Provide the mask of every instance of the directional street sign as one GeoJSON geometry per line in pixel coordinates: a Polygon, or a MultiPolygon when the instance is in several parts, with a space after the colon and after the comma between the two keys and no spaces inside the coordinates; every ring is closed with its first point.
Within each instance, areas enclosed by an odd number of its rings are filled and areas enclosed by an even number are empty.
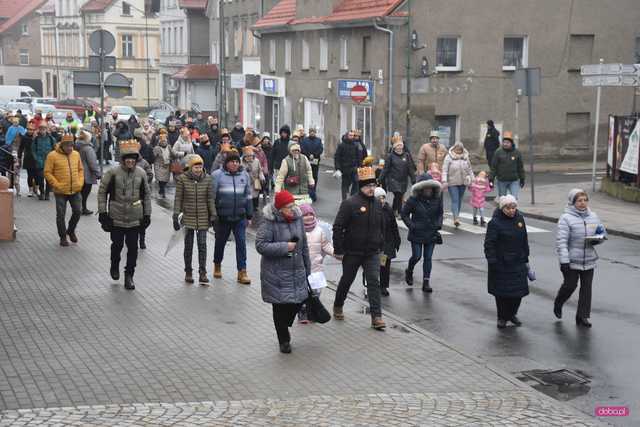
{"type": "Polygon", "coordinates": [[[640,86],[640,76],[636,75],[595,75],[593,76],[584,76],[582,82],[582,86],[595,87],[601,86],[610,87],[619,87],[640,86]]]}
{"type": "Polygon", "coordinates": [[[597,64],[585,65],[581,67],[581,76],[606,75],[623,75],[636,74],[640,75],[640,64],[628,64],[615,63],[611,64],[597,64]]]}

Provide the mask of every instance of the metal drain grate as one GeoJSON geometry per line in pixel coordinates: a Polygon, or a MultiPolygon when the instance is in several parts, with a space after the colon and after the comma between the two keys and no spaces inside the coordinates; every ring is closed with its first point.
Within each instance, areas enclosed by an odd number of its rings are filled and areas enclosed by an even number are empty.
{"type": "Polygon", "coordinates": [[[568,369],[559,369],[555,370],[538,370],[522,371],[521,374],[526,377],[535,381],[545,386],[549,386],[553,385],[560,386],[564,386],[583,385],[589,383],[589,379],[575,372],[568,369]]]}

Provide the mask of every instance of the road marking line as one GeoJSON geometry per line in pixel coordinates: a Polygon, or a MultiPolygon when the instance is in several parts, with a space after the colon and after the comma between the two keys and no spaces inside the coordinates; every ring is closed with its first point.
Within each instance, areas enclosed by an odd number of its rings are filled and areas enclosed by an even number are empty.
{"type": "MultiPolygon", "coordinates": [[[[584,171],[586,172],[567,172],[563,173],[564,175],[569,176],[589,175],[592,175],[592,172],[588,172],[584,171]]],[[[606,171],[598,171],[597,170],[596,175],[605,175],[606,173],[606,171]]]]}
{"type": "MultiPolygon", "coordinates": [[[[464,223],[465,222],[461,222],[459,227],[457,229],[472,233],[473,234],[486,234],[486,229],[482,227],[464,223]]],[[[456,228],[452,218],[445,218],[443,225],[452,228],[456,228]]]]}
{"type": "MultiPolygon", "coordinates": [[[[404,223],[402,220],[396,219],[396,221],[398,225],[399,228],[404,230],[408,230],[408,228],[404,223]]],[[[441,230],[440,229],[440,234],[443,235],[452,235],[453,233],[447,231],[441,230]]]]}
{"type": "MultiPolygon", "coordinates": [[[[528,225],[527,224],[527,229],[528,233],[547,233],[551,231],[543,229],[542,229],[528,225]]],[[[468,213],[461,212],[459,217],[472,220],[473,219],[473,215],[468,213]]],[[[488,221],[492,220],[491,219],[491,218],[484,217],[488,221]]],[[[487,231],[483,228],[480,228],[483,230],[487,231]]]]}

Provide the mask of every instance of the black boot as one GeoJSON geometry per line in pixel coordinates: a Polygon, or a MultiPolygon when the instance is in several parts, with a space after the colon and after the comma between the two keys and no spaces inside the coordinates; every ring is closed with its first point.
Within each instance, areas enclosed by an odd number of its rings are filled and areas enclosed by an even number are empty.
{"type": "Polygon", "coordinates": [[[381,289],[381,295],[384,296],[388,296],[390,295],[388,289],[389,288],[384,287],[382,288],[381,289]]]}
{"type": "Polygon", "coordinates": [[[562,319],[562,305],[560,304],[556,301],[554,301],[554,307],[553,311],[555,316],[559,319],[562,319]]]}
{"type": "Polygon", "coordinates": [[[486,221],[485,223],[484,217],[481,217],[480,225],[481,227],[485,227],[486,225],[486,221]]]}
{"type": "Polygon", "coordinates": [[[405,271],[405,281],[408,286],[413,286],[413,269],[409,268],[408,267],[405,271]]]}
{"type": "Polygon", "coordinates": [[[291,353],[292,349],[291,346],[289,342],[284,343],[280,344],[280,352],[283,353],[287,354],[291,353]]]}
{"type": "Polygon", "coordinates": [[[130,290],[134,290],[135,288],[134,282],[133,279],[133,275],[125,272],[125,281],[124,285],[125,289],[130,290]]]}
{"type": "Polygon", "coordinates": [[[110,268],[110,272],[111,278],[115,281],[119,280],[120,277],[119,272],[119,266],[117,265],[112,264],[110,268]]]}
{"type": "Polygon", "coordinates": [[[145,236],[141,234],[140,236],[139,243],[139,248],[142,250],[147,249],[146,243],[145,240],[145,236]]]}
{"type": "Polygon", "coordinates": [[[433,290],[430,286],[429,281],[429,279],[423,279],[422,291],[428,293],[429,293],[433,292],[433,290]]]}
{"type": "Polygon", "coordinates": [[[473,223],[474,225],[478,225],[478,221],[476,216],[474,216],[473,219],[473,223]]]}

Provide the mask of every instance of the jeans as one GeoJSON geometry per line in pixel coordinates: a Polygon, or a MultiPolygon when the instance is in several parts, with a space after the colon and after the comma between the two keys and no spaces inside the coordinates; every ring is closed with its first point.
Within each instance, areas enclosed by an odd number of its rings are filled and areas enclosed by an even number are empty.
{"type": "Polygon", "coordinates": [[[37,186],[37,169],[33,168],[27,168],[27,181],[29,189],[31,189],[37,186]]]}
{"type": "Polygon", "coordinates": [[[461,209],[463,196],[465,192],[466,187],[463,185],[456,185],[454,186],[449,186],[448,189],[451,199],[451,209],[454,219],[458,219],[461,209]]]}
{"type": "Polygon", "coordinates": [[[41,197],[44,196],[48,197],[51,190],[49,185],[46,181],[44,177],[44,173],[43,169],[37,169],[36,172],[36,182],[39,188],[40,193],[41,197]]]}
{"type": "Polygon", "coordinates": [[[125,274],[133,276],[136,266],[138,251],[138,238],[140,227],[125,228],[121,227],[113,227],[110,235],[112,243],[111,246],[111,266],[118,269],[121,257],[121,252],[125,243],[127,247],[127,253],[125,270],[125,274]]]}
{"type": "Polygon", "coordinates": [[[502,320],[506,321],[511,320],[515,315],[516,317],[522,298],[520,297],[499,297],[497,296],[495,297],[497,309],[497,314],[498,320],[502,320]]]}
{"type": "Polygon", "coordinates": [[[423,280],[429,280],[432,268],[432,258],[435,247],[435,243],[424,244],[420,243],[415,243],[411,242],[412,255],[409,260],[408,267],[409,271],[412,272],[415,266],[420,260],[424,253],[423,268],[423,280]]]}
{"type": "Polygon", "coordinates": [[[563,275],[564,277],[563,283],[558,292],[555,302],[557,305],[562,306],[571,296],[577,287],[578,285],[578,280],[580,280],[580,285],[578,305],[576,314],[576,318],[585,319],[590,318],[592,293],[592,284],[594,273],[594,269],[586,270],[578,270],[570,269],[568,273],[563,275]]]}
{"type": "Polygon", "coordinates": [[[519,181],[501,181],[497,180],[498,192],[498,196],[501,197],[507,195],[507,193],[511,194],[514,198],[518,199],[520,188],[519,181]]]}
{"type": "Polygon", "coordinates": [[[390,279],[390,275],[391,259],[390,257],[386,257],[386,261],[384,265],[380,265],[380,285],[382,289],[386,289],[389,287],[390,279]]]}
{"type": "Polygon", "coordinates": [[[166,190],[167,182],[159,181],[158,180],[159,188],[159,195],[163,197],[165,196],[166,192],[166,190]]]}
{"type": "Polygon", "coordinates": [[[185,227],[184,232],[185,232],[184,245],[184,254],[185,272],[190,273],[192,272],[192,260],[194,237],[194,233],[196,234],[197,238],[198,258],[199,266],[199,273],[206,272],[207,244],[207,236],[208,230],[196,230],[185,227]]]}
{"type": "Polygon", "coordinates": [[[86,211],[87,209],[87,201],[92,189],[92,184],[89,184],[85,183],[81,191],[82,201],[82,211],[86,211]]]}
{"type": "Polygon", "coordinates": [[[246,220],[242,220],[233,222],[225,221],[217,221],[215,228],[214,264],[221,264],[223,259],[225,246],[231,233],[233,233],[236,247],[236,257],[237,269],[238,271],[246,269],[246,261],[247,257],[246,252],[246,220]]]}
{"type": "Polygon", "coordinates": [[[318,185],[319,169],[319,165],[315,164],[311,164],[312,174],[315,183],[313,189],[309,191],[310,196],[313,202],[314,200],[314,203],[317,199],[317,191],[318,185]]]}
{"type": "Polygon", "coordinates": [[[67,195],[55,194],[56,206],[56,222],[58,234],[61,239],[65,238],[68,233],[74,233],[82,212],[81,203],[81,194],[79,192],[71,195],[67,195]],[[68,201],[72,210],[72,214],[67,227],[65,223],[66,207],[68,201]]]}
{"type": "Polygon", "coordinates": [[[484,217],[484,208],[475,208],[474,206],[473,211],[473,215],[474,219],[479,213],[480,218],[483,219],[484,217]]]}
{"type": "Polygon", "coordinates": [[[291,338],[290,336],[289,329],[293,324],[296,314],[300,310],[301,304],[289,303],[283,304],[272,304],[273,310],[273,318],[278,340],[280,344],[289,343],[291,338]]]}
{"type": "Polygon", "coordinates": [[[341,180],[342,202],[347,198],[348,194],[353,195],[357,194],[359,190],[358,185],[357,175],[357,171],[353,170],[345,173],[343,173],[341,180]]]}
{"type": "Polygon", "coordinates": [[[381,291],[379,283],[379,272],[380,258],[378,253],[369,255],[352,255],[348,254],[344,255],[342,262],[343,270],[343,274],[339,282],[334,303],[334,307],[342,307],[359,269],[362,265],[366,281],[367,291],[370,307],[371,317],[381,317],[381,291]]]}

